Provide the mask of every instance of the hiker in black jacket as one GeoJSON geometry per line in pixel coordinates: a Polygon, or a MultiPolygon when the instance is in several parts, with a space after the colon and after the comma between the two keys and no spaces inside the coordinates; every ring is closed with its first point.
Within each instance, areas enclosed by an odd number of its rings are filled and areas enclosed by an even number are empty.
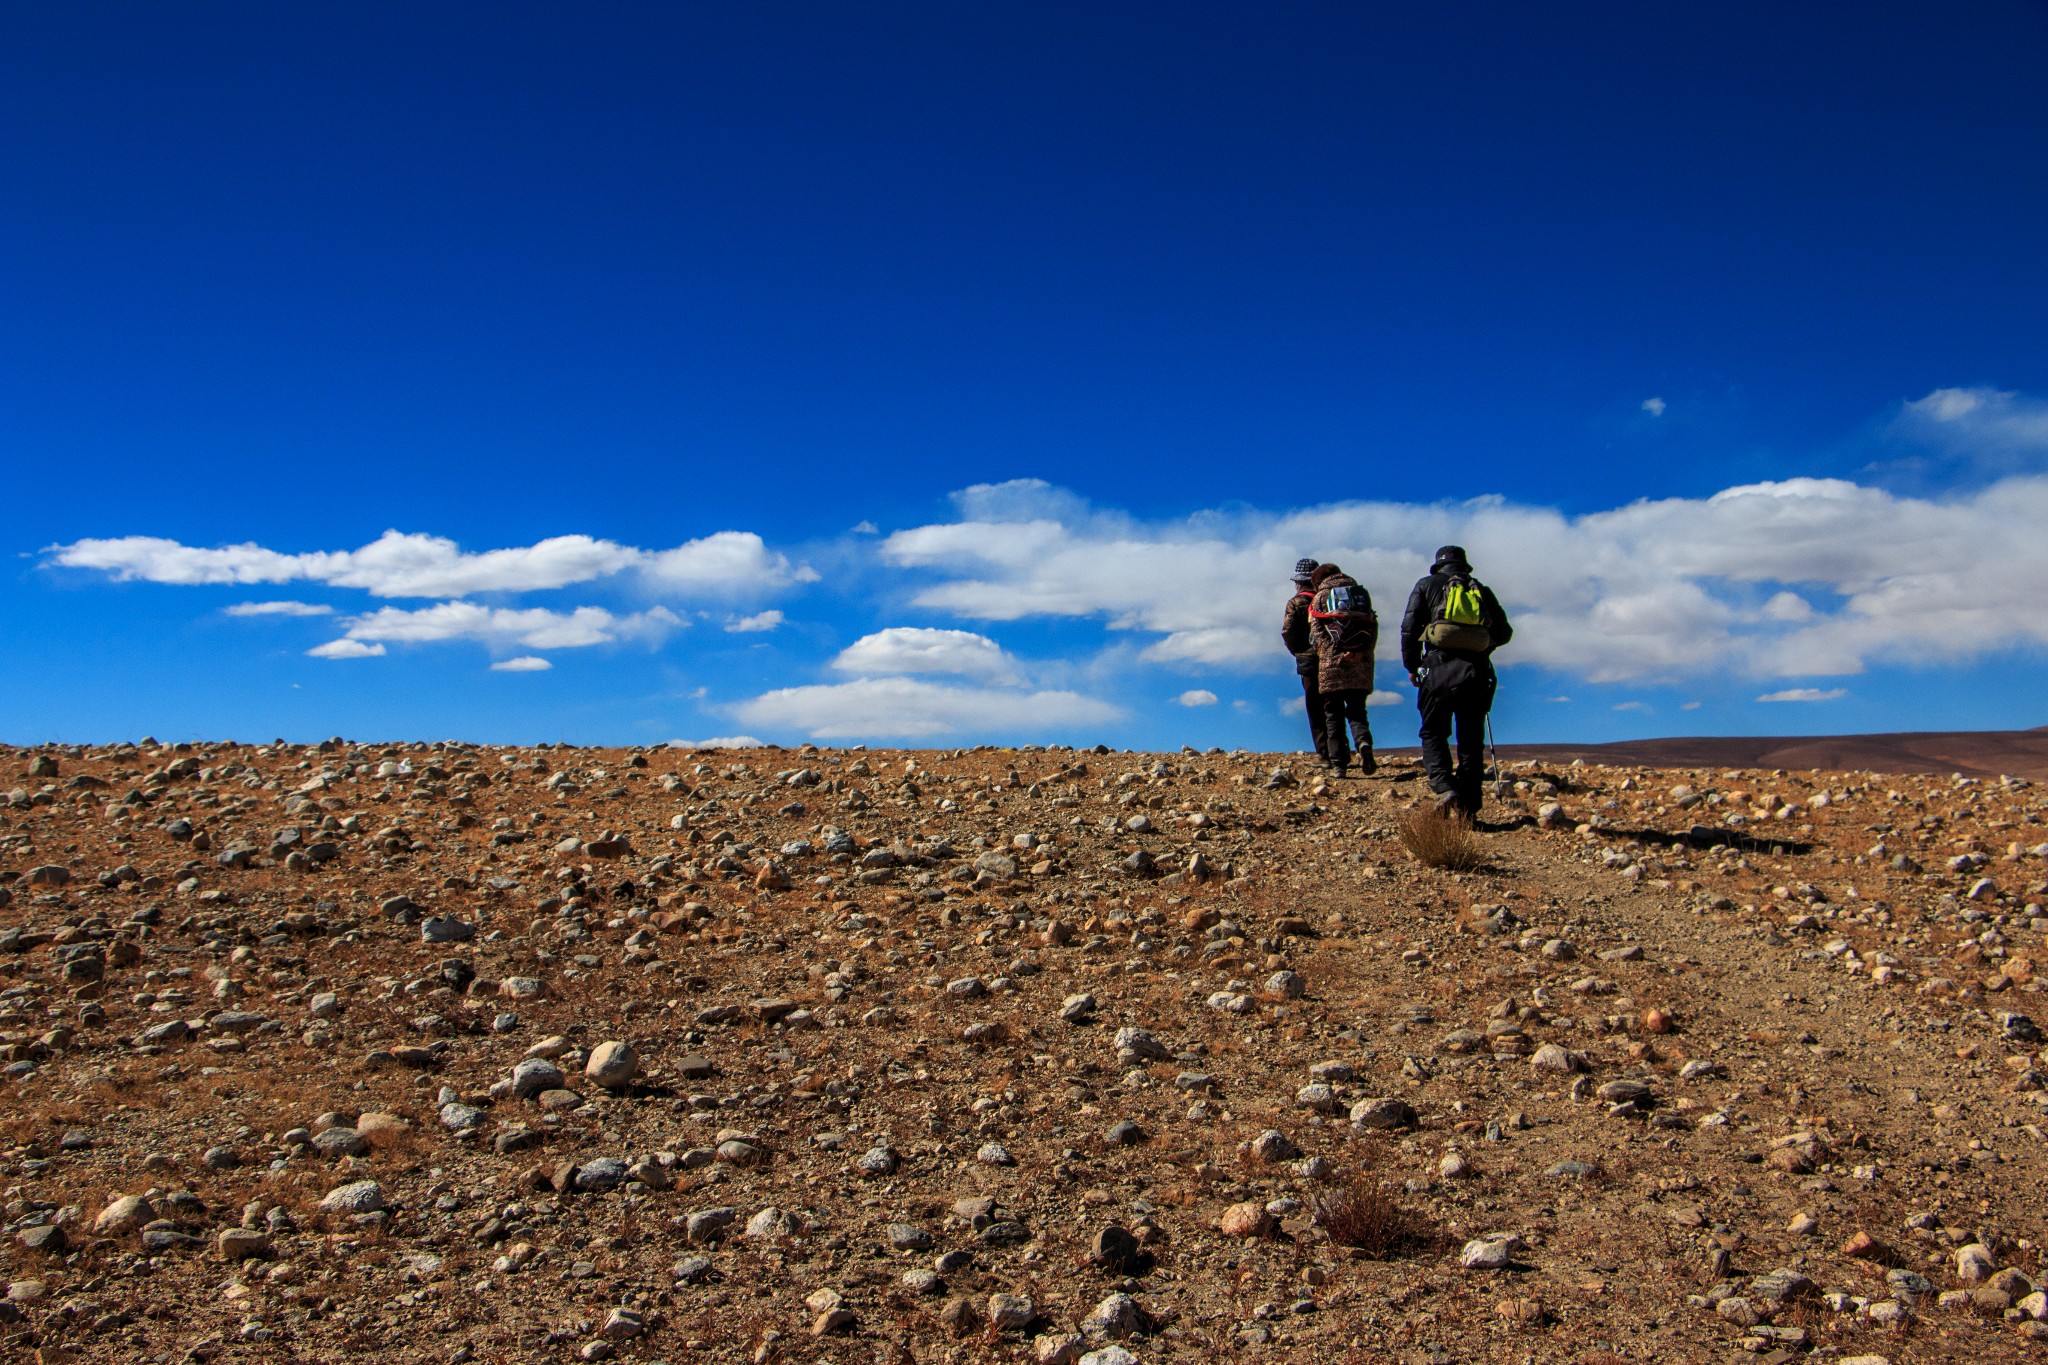
{"type": "Polygon", "coordinates": [[[1302,558],[1296,562],[1293,575],[1294,592],[1283,609],[1282,643],[1294,658],[1301,683],[1315,751],[1319,760],[1328,761],[1325,713],[1319,690],[1319,656],[1311,637],[1309,605],[1313,597],[1312,577],[1319,564],[1313,558],[1302,558]]]}
{"type": "Polygon", "coordinates": [[[1426,775],[1440,805],[1476,817],[1481,804],[1486,724],[1497,682],[1490,655],[1512,639],[1512,627],[1491,589],[1473,579],[1465,551],[1455,544],[1437,550],[1428,576],[1418,581],[1409,598],[1401,629],[1402,662],[1418,692],[1421,749],[1426,775]],[[1454,770],[1449,744],[1455,727],[1457,758],[1454,770]]]}

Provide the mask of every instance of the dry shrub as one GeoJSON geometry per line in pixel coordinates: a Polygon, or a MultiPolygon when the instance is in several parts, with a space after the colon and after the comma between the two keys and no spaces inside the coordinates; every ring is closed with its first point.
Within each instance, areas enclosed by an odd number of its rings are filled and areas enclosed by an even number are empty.
{"type": "Polygon", "coordinates": [[[1369,1259],[1386,1260],[1434,1249],[1442,1239],[1439,1230],[1422,1216],[1399,1204],[1380,1180],[1361,1175],[1350,1182],[1319,1189],[1310,1195],[1309,1206],[1317,1224],[1324,1228],[1334,1243],[1357,1249],[1369,1259]]]}
{"type": "Polygon", "coordinates": [[[1398,829],[1399,842],[1410,855],[1425,866],[1456,872],[1469,872],[1481,869],[1486,863],[1483,846],[1463,816],[1425,806],[1402,816],[1398,829]]]}

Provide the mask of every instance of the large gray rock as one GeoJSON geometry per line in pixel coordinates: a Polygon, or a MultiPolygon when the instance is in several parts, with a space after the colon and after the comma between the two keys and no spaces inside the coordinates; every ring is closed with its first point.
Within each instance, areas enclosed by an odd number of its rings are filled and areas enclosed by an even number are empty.
{"type": "Polygon", "coordinates": [[[1166,1059],[1172,1055],[1171,1050],[1149,1031],[1139,1027],[1127,1026],[1118,1030],[1113,1038],[1120,1062],[1125,1064],[1166,1059]]]}
{"type": "Polygon", "coordinates": [[[156,1218],[156,1209],[146,1197],[137,1195],[125,1195],[112,1200],[96,1218],[93,1225],[96,1232],[117,1236],[140,1227],[156,1218]]]}
{"type": "Polygon", "coordinates": [[[330,1212],[346,1214],[364,1214],[384,1211],[387,1207],[380,1184],[372,1179],[344,1184],[329,1192],[320,1202],[320,1209],[330,1212]]]}
{"type": "Polygon", "coordinates": [[[605,1089],[621,1089],[631,1084],[640,1072],[640,1057],[629,1042],[613,1040],[602,1043],[591,1052],[584,1069],[587,1077],[605,1089]]]}
{"type": "Polygon", "coordinates": [[[1130,1295],[1115,1292],[1097,1304],[1081,1322],[1082,1334],[1090,1341],[1110,1341],[1128,1338],[1143,1333],[1146,1325],[1144,1311],[1130,1295]]]}
{"type": "Polygon", "coordinates": [[[1376,1097],[1359,1100],[1352,1108],[1349,1117],[1354,1126],[1369,1129],[1392,1129],[1412,1127],[1418,1119],[1411,1106],[1401,1099],[1393,1097],[1376,1097]]]}
{"type": "Polygon", "coordinates": [[[738,1210],[728,1206],[723,1206],[694,1212],[685,1219],[685,1239],[693,1245],[709,1245],[721,1239],[738,1217],[738,1210]]]}
{"type": "Polygon", "coordinates": [[[321,1156],[332,1159],[365,1155],[369,1149],[369,1143],[356,1128],[335,1125],[314,1135],[312,1145],[321,1156]]]}
{"type": "Polygon", "coordinates": [[[1503,1269],[1510,1265],[1514,1253],[1521,1243],[1515,1236],[1499,1235],[1470,1240],[1460,1253],[1460,1263],[1465,1269],[1480,1270],[1494,1270],[1503,1269]]]}
{"type": "Polygon", "coordinates": [[[981,853],[975,860],[974,867],[977,872],[984,873],[992,877],[1006,879],[1015,878],[1017,871],[1017,864],[1015,859],[1006,854],[994,851],[981,853]]]}
{"type": "Polygon", "coordinates": [[[511,1077],[513,1094],[519,1098],[531,1098],[549,1090],[564,1089],[566,1079],[560,1068],[544,1058],[525,1058],[514,1066],[511,1077]]]}

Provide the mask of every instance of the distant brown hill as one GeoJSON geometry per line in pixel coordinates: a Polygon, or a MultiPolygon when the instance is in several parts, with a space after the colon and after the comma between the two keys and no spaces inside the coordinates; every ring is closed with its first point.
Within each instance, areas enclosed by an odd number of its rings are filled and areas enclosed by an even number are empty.
{"type": "Polygon", "coordinates": [[[1677,737],[1588,745],[1546,744],[1500,746],[1503,759],[1560,762],[1582,759],[1589,763],[1676,768],[1755,768],[1816,769],[1981,776],[2009,775],[2048,780],[2048,726],[2026,730],[1898,733],[1864,735],[1741,737],[1677,737]]]}

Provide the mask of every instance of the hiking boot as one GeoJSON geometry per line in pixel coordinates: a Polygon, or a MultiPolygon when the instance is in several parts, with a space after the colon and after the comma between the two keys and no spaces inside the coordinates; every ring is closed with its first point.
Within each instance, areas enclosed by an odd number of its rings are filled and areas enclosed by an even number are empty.
{"type": "Polygon", "coordinates": [[[1377,770],[1376,759],[1372,751],[1366,750],[1359,754],[1359,767],[1361,776],[1372,776],[1377,770]]]}
{"type": "Polygon", "coordinates": [[[1332,764],[1331,769],[1332,773],[1335,778],[1341,780],[1348,776],[1348,764],[1332,764]]]}
{"type": "Polygon", "coordinates": [[[1432,806],[1436,814],[1448,816],[1455,812],[1462,813],[1462,808],[1457,794],[1454,790],[1434,793],[1432,800],[1432,806]]]}

